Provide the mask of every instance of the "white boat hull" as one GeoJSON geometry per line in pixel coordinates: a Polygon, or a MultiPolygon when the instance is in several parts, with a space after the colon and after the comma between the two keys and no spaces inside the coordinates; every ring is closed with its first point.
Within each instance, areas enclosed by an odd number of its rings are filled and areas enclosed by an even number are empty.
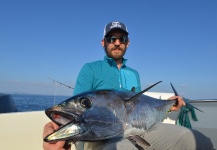
{"type": "Polygon", "coordinates": [[[215,102],[209,102],[197,103],[193,103],[193,105],[200,109],[204,111],[204,113],[203,113],[196,111],[196,116],[197,114],[198,121],[195,121],[191,120],[191,124],[193,128],[201,132],[207,136],[211,139],[214,145],[214,148],[217,149],[217,101],[215,102]]]}

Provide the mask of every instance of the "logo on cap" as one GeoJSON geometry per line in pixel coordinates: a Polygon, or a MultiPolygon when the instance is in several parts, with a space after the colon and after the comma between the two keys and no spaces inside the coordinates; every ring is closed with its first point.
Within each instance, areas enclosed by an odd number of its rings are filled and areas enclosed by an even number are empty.
{"type": "Polygon", "coordinates": [[[122,27],[120,23],[121,22],[112,22],[112,26],[109,27],[111,28],[115,28],[116,27],[121,28],[122,27]]]}

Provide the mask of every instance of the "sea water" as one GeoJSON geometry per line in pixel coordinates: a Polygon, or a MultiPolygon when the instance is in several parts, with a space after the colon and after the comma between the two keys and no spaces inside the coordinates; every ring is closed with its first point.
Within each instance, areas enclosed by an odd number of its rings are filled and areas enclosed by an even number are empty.
{"type": "Polygon", "coordinates": [[[71,96],[65,96],[45,95],[41,95],[23,94],[11,94],[12,97],[14,101],[18,111],[20,112],[35,111],[39,111],[44,110],[48,108],[65,100],[71,96]]]}

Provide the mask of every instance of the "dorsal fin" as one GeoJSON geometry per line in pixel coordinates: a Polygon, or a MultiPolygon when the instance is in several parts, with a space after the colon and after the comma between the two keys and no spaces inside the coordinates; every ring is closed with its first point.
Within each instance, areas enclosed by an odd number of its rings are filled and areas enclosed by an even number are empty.
{"type": "MultiPolygon", "coordinates": [[[[194,106],[189,103],[185,101],[186,105],[190,105],[189,106],[194,108],[198,110],[199,111],[203,112],[203,111],[194,106]]],[[[173,83],[170,83],[175,95],[175,96],[179,96],[178,92],[176,91],[172,84],[173,83]]]]}
{"type": "Polygon", "coordinates": [[[152,88],[153,87],[163,81],[160,81],[152,85],[140,92],[135,95],[126,101],[131,101],[136,99],[145,92],[152,88]]]}

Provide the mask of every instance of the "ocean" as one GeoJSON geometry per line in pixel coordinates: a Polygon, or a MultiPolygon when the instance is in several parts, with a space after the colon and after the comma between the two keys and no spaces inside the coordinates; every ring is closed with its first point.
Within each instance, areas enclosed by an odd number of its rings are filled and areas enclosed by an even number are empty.
{"type": "Polygon", "coordinates": [[[54,96],[48,95],[41,95],[23,94],[11,94],[12,97],[14,101],[18,111],[21,112],[35,111],[39,111],[44,110],[48,108],[65,100],[71,96],[58,96],[52,95],[54,96]]]}

